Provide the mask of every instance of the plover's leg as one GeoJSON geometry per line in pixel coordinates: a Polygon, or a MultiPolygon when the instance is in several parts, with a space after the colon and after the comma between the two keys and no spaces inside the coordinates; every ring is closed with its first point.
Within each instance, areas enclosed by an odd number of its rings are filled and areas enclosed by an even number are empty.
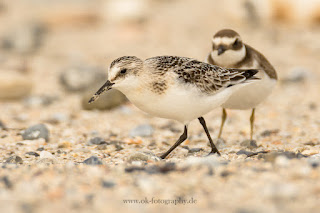
{"type": "Polygon", "coordinates": [[[254,121],[255,119],[255,108],[253,108],[252,111],[250,118],[250,140],[252,140],[253,136],[254,121]]]}
{"type": "Polygon", "coordinates": [[[218,138],[221,138],[221,136],[223,129],[225,121],[227,117],[227,114],[225,108],[223,108],[222,113],[222,117],[221,124],[218,136],[218,138]]]}
{"type": "Polygon", "coordinates": [[[198,119],[201,124],[203,127],[205,131],[211,145],[212,149],[210,153],[219,153],[217,154],[221,155],[220,153],[214,144],[211,137],[206,125],[206,123],[203,117],[199,117],[198,119]]]}
{"type": "Polygon", "coordinates": [[[163,159],[165,158],[178,146],[184,141],[187,139],[187,127],[185,124],[184,128],[184,132],[183,133],[172,147],[166,152],[159,157],[163,159]]]}

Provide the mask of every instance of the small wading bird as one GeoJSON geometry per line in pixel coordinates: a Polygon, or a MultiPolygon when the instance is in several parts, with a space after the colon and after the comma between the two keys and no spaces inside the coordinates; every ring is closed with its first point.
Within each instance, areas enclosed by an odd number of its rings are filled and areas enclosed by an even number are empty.
{"type": "Polygon", "coordinates": [[[216,153],[220,154],[212,140],[203,117],[202,116],[225,102],[234,91],[250,82],[259,80],[253,76],[259,71],[250,69],[246,70],[234,69],[227,69],[201,62],[191,58],[172,56],[160,56],[146,59],[144,61],[134,56],[124,56],[113,61],[110,66],[108,72],[108,79],[104,85],[99,89],[89,101],[89,103],[93,102],[104,92],[113,88],[118,90],[125,94],[130,101],[140,109],[152,115],[163,118],[172,119],[184,124],[184,132],[177,141],[168,151],[161,155],[163,159],[173,151],[178,146],[187,139],[187,131],[189,122],[195,119],[199,120],[209,140],[212,149],[210,153],[216,153]]]}
{"type": "Polygon", "coordinates": [[[262,80],[249,84],[247,84],[234,92],[226,102],[222,104],[222,119],[218,138],[220,138],[222,133],[224,124],[227,117],[226,109],[234,109],[243,110],[252,109],[250,120],[250,141],[253,137],[253,131],[255,116],[255,107],[270,95],[277,82],[277,75],[275,70],[266,58],[259,52],[248,45],[243,43],[238,33],[229,29],[225,29],[217,32],[212,39],[212,50],[206,58],[205,62],[213,65],[217,65],[226,68],[253,69],[259,70],[259,72],[256,76],[262,80]]]}

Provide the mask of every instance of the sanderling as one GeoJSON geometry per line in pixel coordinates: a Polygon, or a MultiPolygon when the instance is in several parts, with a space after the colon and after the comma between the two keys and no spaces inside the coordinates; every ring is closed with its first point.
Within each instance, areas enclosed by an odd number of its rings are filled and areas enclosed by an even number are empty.
{"type": "Polygon", "coordinates": [[[277,73],[273,67],[265,57],[265,56],[247,44],[243,43],[238,33],[229,29],[225,29],[217,32],[212,39],[212,50],[207,57],[205,62],[227,68],[254,69],[258,69],[259,73],[257,75],[261,80],[245,86],[234,92],[226,102],[221,106],[223,107],[222,114],[222,120],[218,137],[219,139],[222,133],[223,127],[227,116],[226,109],[239,109],[241,110],[252,109],[250,120],[250,138],[252,141],[255,115],[255,109],[257,105],[267,98],[271,93],[276,84],[277,78],[277,73]]]}
{"type": "Polygon", "coordinates": [[[131,102],[143,111],[155,116],[163,118],[172,119],[184,124],[184,132],[177,141],[168,151],[161,155],[161,158],[165,158],[172,151],[184,141],[187,139],[187,130],[189,122],[197,118],[203,127],[212,148],[211,153],[216,153],[220,154],[212,140],[204,119],[202,116],[212,110],[213,108],[218,107],[226,101],[232,93],[245,84],[258,79],[253,76],[259,71],[252,69],[243,70],[239,69],[226,69],[213,65],[207,64],[191,58],[172,56],[160,56],[142,60],[134,56],[124,56],[113,61],[110,66],[108,72],[108,79],[104,85],[99,89],[89,101],[89,103],[94,101],[104,92],[113,88],[118,90],[125,94],[131,102]]]}

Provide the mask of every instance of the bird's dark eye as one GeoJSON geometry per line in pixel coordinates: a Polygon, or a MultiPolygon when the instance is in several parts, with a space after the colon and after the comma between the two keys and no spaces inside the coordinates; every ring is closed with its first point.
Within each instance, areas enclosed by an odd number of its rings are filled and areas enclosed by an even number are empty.
{"type": "Polygon", "coordinates": [[[241,43],[237,38],[233,44],[233,47],[238,47],[241,43]]]}
{"type": "Polygon", "coordinates": [[[127,69],[122,69],[120,72],[121,74],[125,74],[127,71],[127,69]]]}

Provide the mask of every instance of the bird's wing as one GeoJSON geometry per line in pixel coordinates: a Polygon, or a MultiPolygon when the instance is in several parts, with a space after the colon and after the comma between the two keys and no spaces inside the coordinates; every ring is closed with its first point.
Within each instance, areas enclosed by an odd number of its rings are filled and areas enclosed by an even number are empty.
{"type": "Polygon", "coordinates": [[[149,65],[152,65],[153,69],[152,68],[153,72],[159,75],[163,75],[168,72],[173,72],[177,74],[179,80],[183,83],[191,84],[195,86],[203,92],[210,94],[215,93],[221,89],[244,82],[246,79],[250,78],[255,75],[259,71],[255,70],[227,69],[201,62],[195,59],[185,57],[171,56],[157,56],[146,60],[149,65]]]}
{"type": "Polygon", "coordinates": [[[183,63],[181,67],[174,70],[178,75],[178,78],[182,80],[183,82],[195,85],[198,88],[203,92],[210,94],[215,93],[222,89],[238,84],[242,83],[251,78],[258,72],[257,70],[227,69],[217,66],[201,62],[191,58],[188,62],[183,63]]]}

